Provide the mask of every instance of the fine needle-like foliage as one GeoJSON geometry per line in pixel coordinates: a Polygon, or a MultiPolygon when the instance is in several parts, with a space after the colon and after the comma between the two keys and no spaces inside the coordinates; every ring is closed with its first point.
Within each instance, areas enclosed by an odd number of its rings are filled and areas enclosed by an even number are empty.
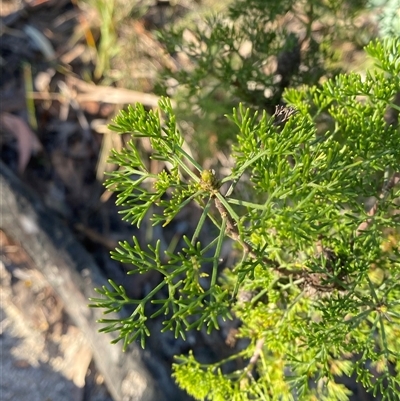
{"type": "Polygon", "coordinates": [[[177,383],[197,400],[347,400],[350,392],[340,381],[340,376],[352,376],[369,391],[385,400],[400,400],[400,249],[399,244],[400,152],[399,107],[393,100],[400,91],[400,39],[368,44],[366,51],[376,61],[376,68],[362,77],[357,74],[339,75],[320,86],[286,91],[287,108],[278,108],[273,117],[252,112],[239,105],[229,117],[238,136],[232,150],[234,165],[229,175],[203,169],[185,150],[170,101],[163,97],[157,111],[146,111],[140,103],[120,112],[110,127],[118,133],[132,133],[132,139],[122,152],[113,152],[112,161],[121,167],[108,180],[107,186],[117,192],[117,203],[122,207],[124,219],[139,226],[148,213],[154,224],[168,225],[181,209],[193,201],[203,210],[192,236],[183,238],[185,246],[173,253],[162,251],[159,242],[154,246],[141,247],[137,239],[121,242],[112,258],[132,265],[132,274],[157,270],[163,278],[143,299],[130,299],[121,287],[110,281],[111,287],[97,289],[100,297],[92,300],[92,306],[103,308],[106,314],[131,304],[133,313],[124,320],[103,319],[104,331],[117,331],[125,345],[137,340],[144,346],[149,332],[146,322],[155,316],[164,315],[164,329],[183,337],[190,329],[218,330],[224,320],[233,318],[242,321],[235,339],[247,339],[233,356],[210,365],[201,364],[191,353],[177,357],[173,372],[177,383]],[[165,170],[152,174],[136,146],[138,138],[147,138],[153,151],[151,158],[165,162],[165,170]],[[230,236],[241,255],[236,264],[220,271],[222,244],[230,236]],[[210,224],[215,225],[215,237],[206,243],[199,242],[201,232],[207,227],[211,236],[210,224]],[[239,361],[232,370],[232,360],[239,361]]]}
{"type": "Polygon", "coordinates": [[[331,1],[309,0],[234,0],[224,12],[202,18],[194,17],[193,23],[177,24],[173,22],[169,28],[159,34],[167,50],[177,61],[179,66],[177,70],[168,68],[163,72],[159,87],[159,94],[167,94],[178,100],[174,112],[196,133],[185,138],[193,147],[199,159],[213,156],[213,144],[217,143],[220,149],[226,150],[227,146],[234,138],[230,125],[223,115],[228,114],[240,102],[254,111],[265,110],[272,115],[276,105],[280,104],[285,89],[317,84],[322,79],[332,78],[342,70],[339,61],[342,50],[348,42],[363,46],[373,39],[372,33],[355,22],[363,15],[365,0],[357,1],[339,0],[331,1]]]}

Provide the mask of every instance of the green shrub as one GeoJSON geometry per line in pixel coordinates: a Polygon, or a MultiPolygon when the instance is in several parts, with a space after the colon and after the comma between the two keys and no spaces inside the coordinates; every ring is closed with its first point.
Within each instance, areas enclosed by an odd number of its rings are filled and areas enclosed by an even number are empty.
{"type": "Polygon", "coordinates": [[[165,70],[159,88],[159,94],[173,96],[176,102],[175,112],[179,119],[191,127],[195,133],[191,139],[200,159],[214,156],[213,145],[217,142],[219,149],[224,149],[234,139],[231,128],[223,116],[231,112],[232,108],[241,103],[255,111],[264,110],[271,114],[282,100],[282,94],[286,88],[298,88],[305,84],[311,86],[337,75],[343,66],[342,49],[345,43],[352,43],[353,48],[361,48],[372,39],[373,30],[356,23],[358,17],[365,12],[364,1],[274,0],[237,0],[231,2],[224,13],[196,19],[192,25],[174,23],[170,29],[162,32],[161,38],[169,53],[177,59],[177,71],[165,70]]]}
{"type": "Polygon", "coordinates": [[[148,212],[153,223],[167,225],[188,202],[195,202],[203,211],[192,236],[183,238],[186,245],[174,253],[160,251],[160,244],[141,248],[137,239],[122,242],[111,257],[132,265],[132,273],[159,272],[163,279],[144,299],[130,299],[121,287],[110,281],[111,287],[97,289],[101,297],[92,300],[93,306],[104,308],[105,312],[119,310],[125,305],[133,305],[133,314],[120,321],[104,318],[105,330],[118,332],[125,345],[137,340],[144,346],[148,319],[162,315],[165,329],[183,337],[190,329],[218,330],[223,320],[234,318],[242,321],[236,338],[247,338],[247,345],[225,360],[209,365],[201,364],[192,354],[177,356],[173,374],[178,384],[196,399],[221,400],[347,400],[351,392],[336,379],[342,375],[353,376],[368,390],[388,400],[398,400],[400,381],[400,265],[399,228],[400,134],[397,115],[400,108],[393,101],[400,88],[400,39],[369,43],[365,50],[375,61],[377,67],[363,78],[357,74],[340,75],[319,86],[286,91],[285,99],[290,106],[280,109],[270,118],[266,112],[258,114],[241,105],[228,116],[237,135],[232,151],[234,166],[227,176],[205,169],[183,149],[183,142],[170,101],[163,97],[157,111],[146,111],[142,105],[131,106],[116,117],[111,127],[115,132],[132,133],[133,138],[122,152],[113,152],[111,160],[121,168],[112,174],[106,185],[117,193],[117,202],[123,209],[123,219],[139,226],[148,212]],[[165,162],[168,167],[158,174],[151,173],[136,147],[140,138],[148,138],[153,151],[151,158],[165,162]],[[237,262],[220,273],[220,254],[226,237],[232,238],[242,255],[237,262]],[[215,238],[202,244],[198,238],[210,221],[215,227],[215,238]],[[240,360],[244,368],[229,372],[226,363],[235,359],[240,360]],[[331,130],[317,129],[321,120],[330,121],[331,130]],[[390,109],[395,111],[396,120],[387,122],[390,109]],[[204,265],[212,263],[211,274],[205,272],[204,265]],[[147,304],[153,304],[151,317],[147,304]],[[169,296],[158,296],[162,291],[169,296]]]}

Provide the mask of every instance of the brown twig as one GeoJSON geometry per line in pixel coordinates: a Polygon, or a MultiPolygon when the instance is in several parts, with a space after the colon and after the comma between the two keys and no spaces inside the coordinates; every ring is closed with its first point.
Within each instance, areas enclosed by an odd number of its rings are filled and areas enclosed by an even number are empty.
{"type": "Polygon", "coordinates": [[[356,233],[356,237],[360,235],[369,228],[378,209],[379,203],[385,200],[388,196],[390,192],[394,187],[396,185],[400,182],[400,172],[395,172],[392,176],[388,182],[387,182],[378,198],[374,203],[370,209],[368,210],[367,215],[371,217],[369,218],[358,226],[356,233]]]}
{"type": "Polygon", "coordinates": [[[262,338],[257,340],[254,351],[253,355],[252,355],[246,368],[246,374],[251,378],[253,378],[251,372],[252,371],[260,356],[265,342],[265,338],[262,338]]]}
{"type": "MultiPolygon", "coordinates": [[[[221,216],[226,222],[226,234],[232,239],[237,242],[242,246],[244,253],[248,255],[253,259],[260,259],[260,258],[253,249],[251,245],[244,241],[241,237],[237,226],[228,212],[225,207],[217,197],[214,198],[215,205],[221,216]]],[[[278,268],[279,266],[277,262],[263,255],[262,260],[266,265],[271,265],[275,268],[278,268]]],[[[283,272],[281,269],[280,271],[282,274],[283,272]]]]}
{"type": "MultiPolygon", "coordinates": [[[[74,99],[80,104],[86,102],[99,102],[113,104],[124,104],[141,103],[149,107],[157,107],[160,97],[150,93],[145,93],[123,88],[117,88],[91,84],[82,81],[74,77],[70,76],[67,83],[74,94],[74,99]]],[[[31,98],[37,100],[49,100],[62,102],[66,100],[65,94],[57,93],[28,92],[27,95],[31,98]]]]}

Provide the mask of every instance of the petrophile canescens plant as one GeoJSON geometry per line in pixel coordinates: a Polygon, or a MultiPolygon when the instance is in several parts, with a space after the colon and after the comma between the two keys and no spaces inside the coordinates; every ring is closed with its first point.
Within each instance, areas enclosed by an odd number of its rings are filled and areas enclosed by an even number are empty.
{"type": "Polygon", "coordinates": [[[149,216],[154,225],[169,225],[186,205],[193,202],[202,210],[192,235],[183,237],[183,246],[173,252],[162,250],[159,242],[154,246],[141,246],[138,239],[121,242],[112,257],[132,266],[132,273],[158,272],[161,279],[143,299],[130,299],[122,288],[110,280],[110,286],[97,289],[99,295],[91,304],[107,312],[119,310],[126,305],[132,306],[132,314],[124,320],[103,319],[104,330],[116,332],[125,345],[137,340],[145,347],[149,319],[163,317],[164,329],[184,338],[189,330],[206,328],[208,332],[219,329],[223,320],[236,319],[241,321],[234,339],[245,339],[230,357],[211,364],[200,363],[192,353],[177,356],[173,374],[178,384],[197,400],[347,400],[351,393],[341,382],[340,376],[353,376],[365,389],[386,400],[400,400],[400,254],[399,239],[400,217],[400,152],[399,107],[395,100],[400,90],[400,39],[371,42],[365,49],[376,65],[363,76],[353,73],[338,75],[319,85],[285,90],[286,105],[277,108],[275,114],[253,111],[240,104],[227,117],[237,137],[231,148],[232,169],[223,173],[203,168],[186,148],[169,98],[161,98],[158,110],[147,111],[140,103],[120,112],[111,126],[115,132],[133,134],[125,150],[112,153],[111,160],[120,167],[109,178],[107,184],[116,194],[124,219],[138,226],[149,216]],[[168,166],[157,174],[150,171],[147,158],[138,150],[138,142],[144,138],[149,141],[152,151],[150,158],[159,160],[168,166]],[[235,262],[221,270],[221,251],[228,236],[234,242],[237,252],[235,262]],[[206,228],[210,239],[206,242],[199,239],[206,228]],[[237,369],[228,369],[232,360],[238,360],[237,369]]]}

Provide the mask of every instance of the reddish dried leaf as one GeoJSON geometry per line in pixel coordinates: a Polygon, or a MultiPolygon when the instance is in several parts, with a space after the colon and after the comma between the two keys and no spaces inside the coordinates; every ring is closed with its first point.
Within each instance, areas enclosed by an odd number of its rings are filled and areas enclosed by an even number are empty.
{"type": "Polygon", "coordinates": [[[19,155],[18,160],[18,172],[23,173],[31,157],[31,155],[41,150],[42,149],[42,145],[35,134],[23,119],[17,116],[13,115],[9,113],[3,113],[0,115],[0,119],[4,126],[8,131],[14,135],[17,140],[18,146],[19,155]]]}

